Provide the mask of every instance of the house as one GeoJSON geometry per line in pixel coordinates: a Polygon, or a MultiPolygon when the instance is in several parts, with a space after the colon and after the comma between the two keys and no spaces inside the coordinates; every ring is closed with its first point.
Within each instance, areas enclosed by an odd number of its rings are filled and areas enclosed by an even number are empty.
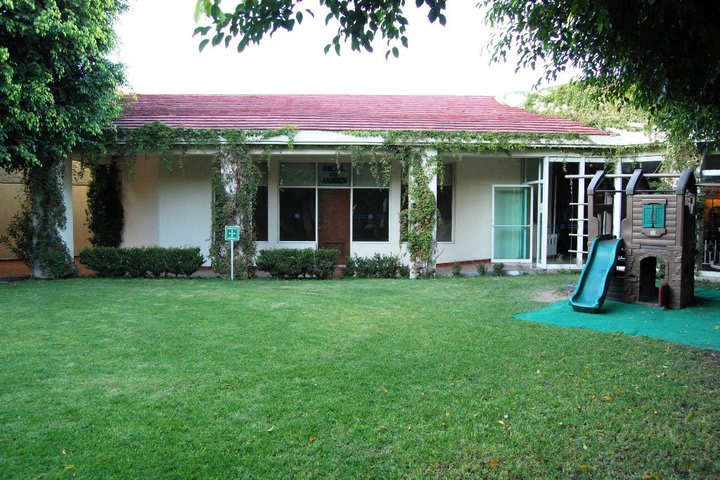
{"type": "MultiPolygon", "coordinates": [[[[581,268],[587,247],[585,193],[588,178],[599,169],[628,174],[638,166],[649,173],[658,169],[663,155],[642,135],[629,137],[501,104],[491,97],[443,96],[281,95],[137,95],[115,125],[124,132],[158,122],[171,127],[201,130],[271,132],[265,135],[249,136],[245,146],[263,171],[255,207],[255,232],[258,248],[334,248],[347,255],[405,254],[400,213],[407,199],[407,173],[392,155],[392,137],[421,150],[427,159],[439,157],[444,165],[441,174],[430,177],[428,186],[435,193],[440,219],[436,231],[438,263],[489,261],[546,269],[581,268]],[[386,154],[390,173],[382,179],[371,173],[373,159],[386,154]],[[639,153],[618,156],[616,147],[639,144],[639,153]]],[[[123,246],[199,246],[208,258],[212,239],[212,164],[218,147],[197,142],[174,146],[174,168],[167,168],[160,152],[137,151],[132,162],[118,153],[122,165],[132,164],[122,179],[124,217],[123,246]]],[[[83,204],[75,199],[83,190],[66,186],[68,214],[74,217],[64,235],[76,254],[87,241],[83,204]]],[[[0,218],[0,233],[5,227],[8,218],[0,218]]],[[[623,215],[619,203],[613,215],[623,215]]],[[[627,179],[616,178],[619,188],[627,179]]],[[[0,250],[6,260],[9,252],[0,250]]]]}

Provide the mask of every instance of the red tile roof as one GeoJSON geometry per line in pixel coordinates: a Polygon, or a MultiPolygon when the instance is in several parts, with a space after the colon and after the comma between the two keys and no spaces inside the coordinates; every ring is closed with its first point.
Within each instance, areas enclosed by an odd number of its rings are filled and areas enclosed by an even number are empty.
{"type": "Polygon", "coordinates": [[[605,134],[606,132],[568,120],[536,114],[502,104],[488,96],[414,96],[392,95],[137,95],[137,101],[130,104],[115,125],[131,128],[153,121],[158,121],[170,126],[194,128],[243,129],[270,130],[292,125],[301,130],[339,131],[356,130],[429,130],[450,131],[605,134]]]}

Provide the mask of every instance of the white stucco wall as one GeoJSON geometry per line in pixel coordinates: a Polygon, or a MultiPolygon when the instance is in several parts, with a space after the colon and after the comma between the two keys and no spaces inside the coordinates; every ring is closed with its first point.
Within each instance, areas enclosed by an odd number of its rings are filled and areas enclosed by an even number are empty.
{"type": "Polygon", "coordinates": [[[499,184],[522,184],[522,160],[509,158],[465,157],[455,163],[453,218],[453,243],[438,243],[438,263],[486,259],[490,259],[492,255],[492,186],[499,184]]]}
{"type": "Polygon", "coordinates": [[[209,255],[211,215],[211,198],[210,157],[185,157],[181,165],[176,163],[170,171],[159,158],[139,156],[135,162],[134,172],[123,178],[123,199],[125,220],[123,236],[123,246],[199,246],[206,259],[209,255]]]}
{"type": "Polygon", "coordinates": [[[124,210],[124,222],[122,246],[129,247],[157,245],[159,237],[158,232],[159,228],[158,215],[158,193],[160,186],[158,180],[160,162],[157,157],[145,157],[140,155],[135,160],[133,172],[124,174],[122,181],[122,198],[124,210]]]}
{"type": "Polygon", "coordinates": [[[211,204],[212,200],[211,181],[211,158],[191,157],[183,160],[182,166],[177,165],[170,170],[161,165],[159,172],[158,211],[159,216],[158,235],[158,245],[166,247],[199,246],[203,255],[207,259],[209,255],[211,224],[211,204]]]}

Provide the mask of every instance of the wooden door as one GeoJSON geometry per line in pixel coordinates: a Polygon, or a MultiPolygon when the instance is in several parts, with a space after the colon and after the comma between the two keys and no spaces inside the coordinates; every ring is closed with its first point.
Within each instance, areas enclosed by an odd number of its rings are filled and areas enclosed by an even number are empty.
{"type": "Polygon", "coordinates": [[[318,242],[319,248],[326,249],[334,249],[339,251],[340,255],[337,260],[339,264],[344,264],[349,253],[350,241],[350,189],[318,189],[318,242]]]}

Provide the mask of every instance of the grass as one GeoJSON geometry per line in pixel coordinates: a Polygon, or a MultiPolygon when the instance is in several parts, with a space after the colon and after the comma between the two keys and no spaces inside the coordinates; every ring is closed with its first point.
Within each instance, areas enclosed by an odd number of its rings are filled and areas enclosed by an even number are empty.
{"type": "Polygon", "coordinates": [[[445,278],[427,281],[373,280],[227,282],[218,280],[108,280],[98,279],[0,284],[0,478],[609,478],[720,478],[720,363],[711,353],[638,337],[561,328],[514,320],[509,315],[540,305],[530,300],[535,292],[565,286],[578,278],[564,275],[520,277],[445,278]]]}

